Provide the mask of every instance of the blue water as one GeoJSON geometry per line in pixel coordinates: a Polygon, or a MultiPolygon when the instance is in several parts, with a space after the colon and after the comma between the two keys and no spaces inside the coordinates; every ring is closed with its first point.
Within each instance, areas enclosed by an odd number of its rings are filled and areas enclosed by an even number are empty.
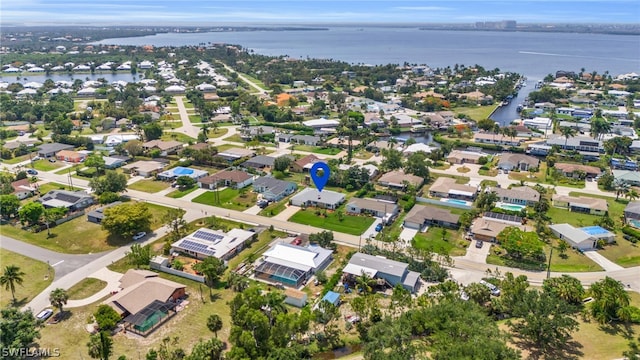
{"type": "Polygon", "coordinates": [[[640,220],[633,219],[629,219],[628,222],[628,223],[632,225],[633,227],[638,228],[640,229],[640,220]]]}
{"type": "Polygon", "coordinates": [[[584,227],[580,229],[590,235],[599,235],[608,233],[609,231],[599,226],[591,226],[587,227],[584,227]]]}
{"type": "Polygon", "coordinates": [[[326,31],[273,31],[194,33],[168,33],[142,37],[107,39],[94,43],[102,44],[171,46],[194,45],[201,43],[224,43],[239,44],[260,54],[276,56],[287,55],[293,58],[319,58],[339,60],[357,64],[400,64],[407,63],[426,64],[432,67],[453,67],[456,63],[470,66],[476,64],[492,69],[498,68],[523,74],[531,80],[538,80],[558,70],[570,70],[578,72],[584,67],[587,72],[596,71],[601,72],[608,71],[613,75],[640,70],[640,36],[605,35],[600,34],[454,31],[434,30],[424,31],[417,28],[363,27],[334,27],[326,31]]]}
{"type": "Polygon", "coordinates": [[[446,199],[445,202],[454,203],[452,204],[467,205],[468,203],[466,201],[454,199],[446,199]]]}
{"type": "Polygon", "coordinates": [[[297,281],[295,279],[291,279],[285,276],[271,275],[269,278],[274,281],[276,282],[280,282],[284,284],[295,285],[293,286],[297,285],[297,281]]]}
{"type": "Polygon", "coordinates": [[[525,206],[513,204],[501,204],[496,207],[506,210],[513,211],[521,211],[525,206]]]}

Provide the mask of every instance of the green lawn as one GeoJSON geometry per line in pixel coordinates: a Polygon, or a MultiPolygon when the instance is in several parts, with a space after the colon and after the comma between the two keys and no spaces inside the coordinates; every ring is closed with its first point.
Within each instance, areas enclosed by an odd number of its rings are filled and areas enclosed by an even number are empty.
{"type": "Polygon", "coordinates": [[[447,254],[451,256],[460,256],[466,254],[466,248],[470,243],[467,241],[461,240],[458,232],[450,229],[445,229],[446,233],[445,237],[443,240],[442,228],[436,227],[429,227],[426,233],[418,233],[412,241],[412,246],[418,249],[423,249],[442,254],[447,254]]]}
{"type": "Polygon", "coordinates": [[[453,175],[449,174],[432,172],[430,175],[431,175],[431,180],[429,184],[433,183],[438,177],[447,177],[455,179],[457,184],[465,184],[469,183],[470,179],[470,177],[457,175],[453,175]]]}
{"type": "Polygon", "coordinates": [[[461,113],[466,115],[473,120],[478,121],[489,117],[489,116],[497,107],[497,105],[485,105],[487,106],[463,107],[458,107],[451,110],[457,113],[461,113]]]}
{"type": "Polygon", "coordinates": [[[277,215],[286,209],[286,205],[287,205],[290,199],[295,193],[294,193],[277,202],[272,203],[270,204],[259,212],[258,215],[259,215],[267,217],[272,217],[277,215]]]}
{"type": "Polygon", "coordinates": [[[53,170],[58,169],[66,165],[67,164],[57,161],[52,163],[45,159],[40,159],[42,160],[35,161],[32,163],[34,168],[39,171],[43,171],[47,172],[53,170]]]}
{"type": "MultiPolygon", "coordinates": [[[[592,272],[604,270],[600,266],[584,255],[574,250],[569,249],[565,252],[566,257],[561,257],[559,251],[554,249],[551,261],[551,271],[558,272],[592,272]]],[[[487,258],[487,263],[489,264],[505,266],[515,266],[509,261],[513,261],[495,254],[498,252],[505,253],[500,246],[494,244],[488,257],[487,258]]],[[[543,252],[546,254],[548,262],[548,256],[550,252],[550,245],[545,245],[543,252]]],[[[555,241],[553,246],[557,246],[557,241],[555,241]]],[[[544,267],[546,270],[546,265],[544,267]]]]}
{"type": "Polygon", "coordinates": [[[593,225],[594,221],[598,219],[599,216],[569,211],[569,210],[558,208],[552,206],[547,212],[547,214],[551,219],[552,222],[557,224],[560,223],[568,223],[577,227],[584,227],[593,225]]]}
{"type": "Polygon", "coordinates": [[[181,198],[186,195],[198,189],[197,185],[183,190],[177,189],[167,194],[166,196],[172,198],[181,198]]]}
{"type": "Polygon", "coordinates": [[[53,183],[46,183],[39,186],[39,190],[41,194],[45,194],[50,191],[53,190],[57,190],[61,189],[63,190],[67,188],[67,186],[61,184],[53,183]]]}
{"type": "Polygon", "coordinates": [[[197,115],[188,115],[190,123],[202,123],[202,119],[201,116],[197,115]]]}
{"type": "Polygon", "coordinates": [[[171,132],[165,131],[160,139],[164,141],[169,141],[173,140],[185,143],[193,142],[194,144],[195,142],[197,140],[185,134],[177,132],[171,132]]]}
{"type": "Polygon", "coordinates": [[[304,210],[300,210],[287,221],[303,224],[334,231],[355,235],[361,235],[365,230],[369,228],[374,221],[372,217],[361,216],[343,215],[343,221],[339,220],[336,212],[327,211],[325,217],[317,215],[313,209],[308,209],[304,210]]]}
{"type": "Polygon", "coordinates": [[[222,152],[229,149],[234,148],[242,148],[242,147],[235,145],[227,144],[224,144],[216,146],[218,152],[222,152]]]}
{"type": "MultiPolygon", "coordinates": [[[[24,155],[10,159],[2,159],[3,164],[4,163],[11,164],[16,164],[30,159],[29,154],[25,154],[27,155],[24,155]]],[[[35,156],[37,155],[33,155],[31,156],[35,156]]]]}
{"type": "Polygon", "coordinates": [[[335,155],[341,152],[343,150],[339,148],[329,147],[322,147],[306,145],[294,145],[291,147],[295,150],[300,151],[310,152],[319,154],[330,155],[335,155]]]}
{"type": "MultiPolygon", "coordinates": [[[[75,254],[83,254],[100,252],[114,249],[130,242],[130,239],[124,239],[119,236],[109,236],[108,232],[102,229],[100,225],[88,222],[86,216],[81,216],[52,228],[51,229],[51,237],[48,237],[46,230],[36,233],[28,232],[21,229],[20,225],[15,226],[11,225],[0,225],[0,232],[4,235],[36,245],[56,252],[75,254]]],[[[151,214],[151,227],[153,231],[162,225],[162,219],[168,208],[155,204],[147,203],[149,209],[151,214]]]]}
{"type": "Polygon", "coordinates": [[[78,300],[86,298],[95,294],[99,291],[106,287],[107,283],[102,280],[94,278],[85,278],[67,290],[68,295],[70,300],[78,300]]]}
{"type": "Polygon", "coordinates": [[[225,127],[220,128],[220,127],[215,130],[210,130],[208,133],[209,138],[218,138],[223,136],[227,134],[229,130],[228,128],[223,128],[225,127]]]}
{"type": "Polygon", "coordinates": [[[245,140],[237,133],[233,135],[225,138],[223,140],[231,142],[244,143],[245,143],[245,140]]]}
{"type": "Polygon", "coordinates": [[[165,189],[169,187],[171,183],[165,182],[152,180],[148,180],[140,180],[129,185],[128,184],[128,189],[141,191],[149,193],[155,193],[165,189]]]}
{"type": "MultiPolygon", "coordinates": [[[[21,306],[26,304],[47,287],[50,285],[53,279],[54,270],[47,264],[25,256],[0,248],[0,263],[3,268],[10,265],[14,265],[19,267],[21,271],[25,273],[22,285],[15,285],[15,293],[17,305],[21,306]]],[[[5,308],[12,300],[11,294],[3,285],[0,289],[0,307],[5,308]]],[[[42,309],[34,309],[36,312],[42,309]]]]}
{"type": "Polygon", "coordinates": [[[240,193],[238,189],[227,188],[216,193],[216,191],[208,191],[198,196],[192,200],[194,202],[234,210],[243,211],[254,205],[257,200],[257,195],[249,187],[243,197],[240,193]]]}

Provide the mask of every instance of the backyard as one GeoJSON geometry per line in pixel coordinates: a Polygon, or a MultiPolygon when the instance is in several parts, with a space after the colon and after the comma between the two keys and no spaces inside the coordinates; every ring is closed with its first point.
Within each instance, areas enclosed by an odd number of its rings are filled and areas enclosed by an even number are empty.
{"type": "MultiPolygon", "coordinates": [[[[25,305],[48,286],[49,286],[53,279],[54,270],[50,266],[43,262],[0,248],[0,262],[3,268],[10,265],[14,265],[19,267],[21,271],[25,273],[22,285],[15,285],[15,291],[16,300],[18,305],[25,305]]],[[[5,308],[12,300],[11,293],[3,287],[0,290],[0,307],[5,308]]]]}
{"type": "Polygon", "coordinates": [[[365,230],[369,228],[374,221],[374,217],[360,216],[355,216],[343,214],[341,220],[337,211],[329,211],[310,209],[306,209],[298,211],[287,221],[303,224],[334,231],[355,235],[361,235],[365,230]],[[319,216],[316,211],[321,211],[319,216]]]}

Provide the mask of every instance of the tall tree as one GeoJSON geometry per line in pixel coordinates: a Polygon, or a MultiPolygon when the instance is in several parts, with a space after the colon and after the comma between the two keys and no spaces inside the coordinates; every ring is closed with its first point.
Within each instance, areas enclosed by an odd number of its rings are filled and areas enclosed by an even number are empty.
{"type": "Polygon", "coordinates": [[[89,182],[89,186],[98,196],[106,192],[119,193],[126,190],[127,184],[127,178],[125,174],[122,174],[115,171],[110,170],[106,171],[105,175],[97,177],[93,177],[89,182]]]}
{"type": "Polygon", "coordinates": [[[133,244],[129,252],[125,252],[128,262],[133,265],[138,269],[142,266],[148,265],[151,259],[151,249],[150,245],[141,246],[140,244],[133,244]]]}
{"type": "Polygon", "coordinates": [[[51,305],[59,309],[59,312],[62,313],[63,311],[63,306],[66,305],[69,298],[68,294],[66,290],[62,288],[55,288],[50,294],[49,298],[51,305]]]}
{"type": "Polygon", "coordinates": [[[16,299],[15,294],[15,285],[22,285],[26,273],[22,272],[18,266],[14,265],[7,265],[5,268],[3,273],[0,277],[0,285],[3,286],[7,290],[11,291],[12,296],[14,303],[16,299]]]}
{"type": "Polygon", "coordinates": [[[585,292],[584,288],[579,280],[569,275],[563,275],[560,277],[555,277],[543,280],[543,290],[565,301],[570,304],[577,305],[581,305],[585,292]]]}
{"type": "Polygon", "coordinates": [[[20,206],[20,201],[16,195],[11,194],[9,195],[0,195],[0,216],[6,219],[17,216],[20,206]]]}
{"type": "Polygon", "coordinates": [[[170,208],[165,214],[161,220],[168,225],[170,230],[170,238],[175,241],[181,238],[185,235],[185,230],[187,223],[184,217],[186,211],[180,208],[170,208]]]}
{"type": "Polygon", "coordinates": [[[0,310],[0,349],[2,349],[3,359],[8,360],[25,360],[24,353],[19,352],[34,346],[35,341],[40,338],[39,325],[31,310],[23,311],[15,307],[10,307],[0,310]]]}
{"type": "Polygon", "coordinates": [[[425,182],[429,180],[429,175],[430,175],[428,166],[426,165],[426,161],[427,155],[422,152],[417,152],[410,154],[404,167],[405,173],[412,174],[420,177],[425,178],[425,182]]]}
{"type": "Polygon", "coordinates": [[[56,208],[48,208],[44,210],[42,218],[47,227],[47,236],[51,236],[50,230],[51,224],[61,219],[66,215],[67,211],[66,207],[58,207],[56,208]]]}
{"type": "Polygon", "coordinates": [[[569,138],[572,137],[576,136],[577,132],[574,128],[570,127],[560,127],[560,131],[563,136],[565,137],[565,141],[564,148],[566,150],[567,143],[569,138]]]}
{"type": "Polygon", "coordinates": [[[591,315],[599,322],[603,324],[612,321],[620,320],[621,310],[630,305],[630,297],[621,282],[607,276],[604,279],[592,284],[589,291],[594,300],[590,304],[591,315]]]}
{"type": "Polygon", "coordinates": [[[29,225],[33,225],[37,223],[40,219],[45,209],[41,203],[37,202],[29,202],[21,207],[18,212],[20,219],[21,223],[28,223],[29,225]]]}
{"type": "Polygon", "coordinates": [[[105,360],[109,360],[109,358],[112,354],[113,341],[110,336],[106,331],[101,331],[98,333],[90,336],[90,340],[87,344],[89,356],[94,359],[105,360]]]}
{"type": "Polygon", "coordinates": [[[104,218],[102,221],[102,228],[106,230],[113,235],[129,238],[138,232],[143,231],[147,231],[150,229],[151,221],[151,216],[148,207],[145,203],[140,202],[138,203],[125,203],[107,208],[104,212],[104,218]]]}
{"type": "Polygon", "coordinates": [[[206,284],[209,288],[211,294],[211,289],[216,286],[220,277],[224,272],[226,267],[224,263],[219,259],[215,257],[209,257],[192,266],[194,270],[204,275],[206,284]]]}
{"type": "Polygon", "coordinates": [[[382,149],[381,151],[383,158],[381,163],[381,167],[386,170],[394,170],[402,168],[403,164],[402,157],[402,153],[396,149],[391,148],[389,149],[382,149]]]}
{"type": "Polygon", "coordinates": [[[99,176],[105,166],[105,161],[103,158],[102,154],[96,152],[88,157],[86,159],[84,163],[85,167],[91,167],[96,169],[94,176],[95,177],[99,176]]]}
{"type": "Polygon", "coordinates": [[[222,320],[220,316],[216,314],[211,314],[207,319],[207,327],[210,331],[214,333],[214,334],[217,339],[217,332],[221,330],[223,326],[223,324],[222,320]]]}
{"type": "Polygon", "coordinates": [[[150,123],[143,126],[142,128],[144,132],[145,139],[148,141],[156,140],[161,138],[163,133],[163,130],[160,124],[153,122],[155,123],[150,123]]]}

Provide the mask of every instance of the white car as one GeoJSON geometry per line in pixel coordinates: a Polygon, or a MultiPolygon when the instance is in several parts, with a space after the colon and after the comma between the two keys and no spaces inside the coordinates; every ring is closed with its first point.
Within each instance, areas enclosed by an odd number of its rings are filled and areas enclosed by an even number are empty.
{"type": "Polygon", "coordinates": [[[51,309],[45,309],[36,315],[36,317],[37,319],[43,321],[47,320],[53,313],[53,310],[51,309]]]}
{"type": "Polygon", "coordinates": [[[133,240],[136,241],[144,237],[145,235],[146,237],[146,232],[139,232],[133,236],[133,240]]]}

